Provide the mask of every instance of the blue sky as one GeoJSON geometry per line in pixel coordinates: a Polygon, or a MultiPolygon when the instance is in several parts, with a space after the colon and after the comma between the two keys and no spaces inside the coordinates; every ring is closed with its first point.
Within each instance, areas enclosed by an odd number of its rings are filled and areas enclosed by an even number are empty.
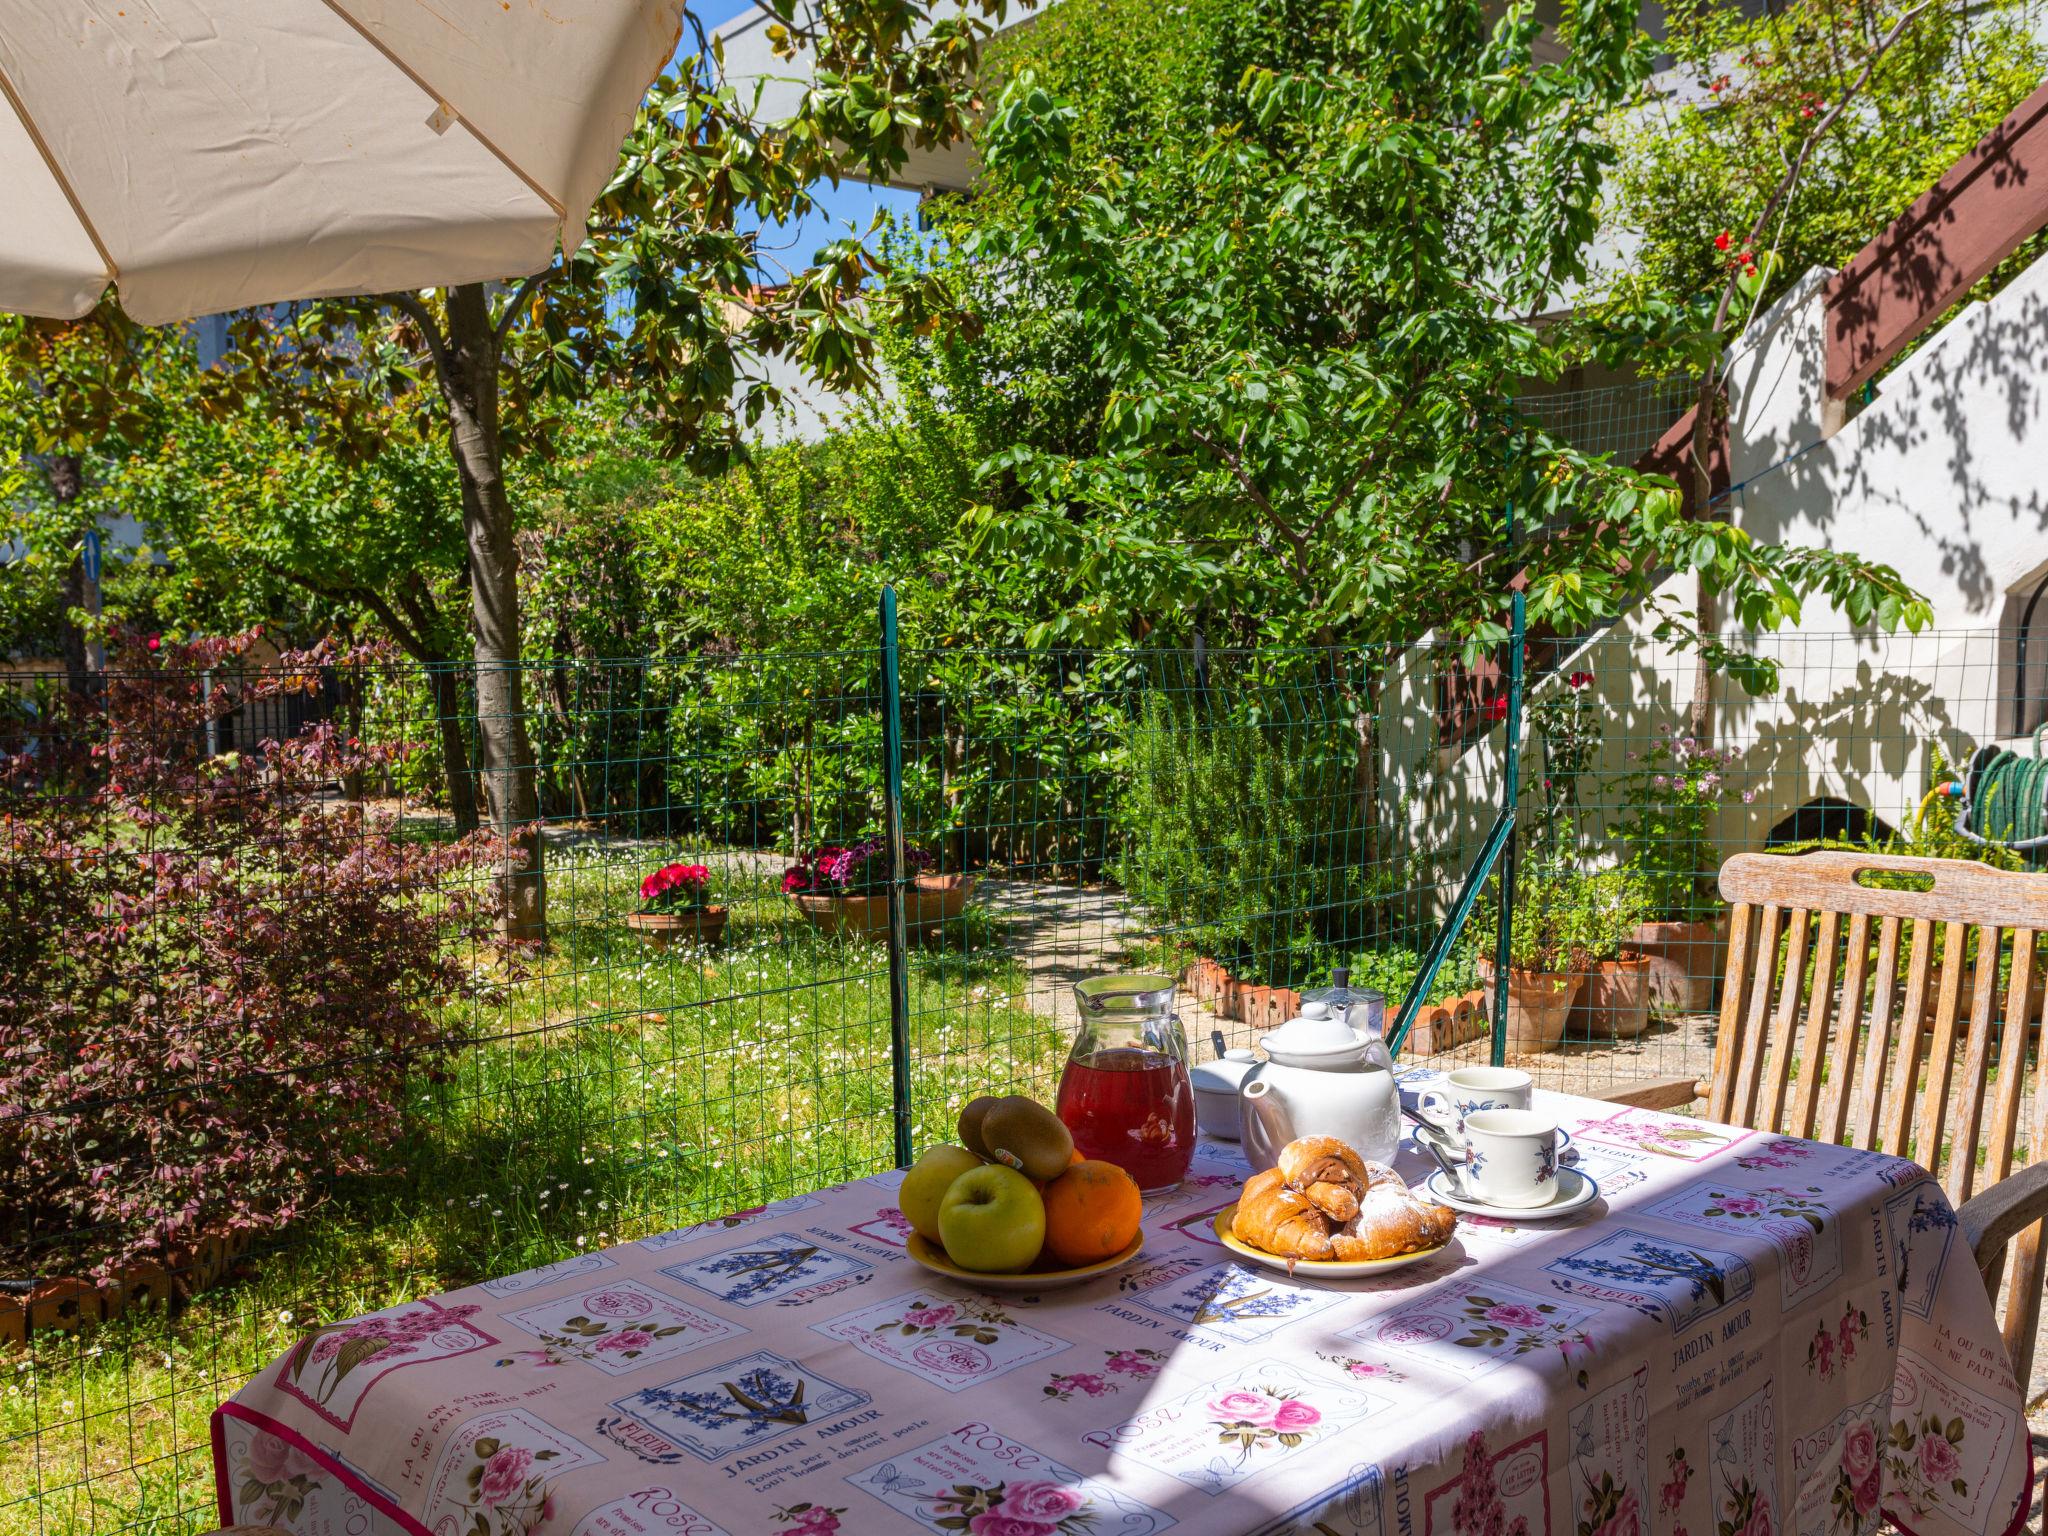
{"type": "MultiPolygon", "coordinates": [[[[877,208],[886,208],[905,218],[914,216],[918,201],[916,193],[846,181],[836,187],[819,188],[819,210],[793,226],[771,225],[764,229],[760,243],[767,269],[764,275],[772,279],[781,275],[779,268],[802,267],[818,247],[844,231],[849,222],[864,231],[877,208]]],[[[703,0],[690,6],[707,33],[754,8],[750,0],[703,0]]]]}

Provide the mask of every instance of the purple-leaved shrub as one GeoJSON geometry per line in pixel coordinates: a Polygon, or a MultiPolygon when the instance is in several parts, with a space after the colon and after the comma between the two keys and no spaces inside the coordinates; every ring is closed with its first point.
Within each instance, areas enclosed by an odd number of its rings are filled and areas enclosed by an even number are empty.
{"type": "Polygon", "coordinates": [[[399,836],[394,819],[342,798],[335,787],[375,768],[385,755],[323,723],[241,754],[204,755],[206,720],[267,698],[316,691],[330,651],[304,652],[205,695],[201,672],[235,664],[247,637],[181,645],[126,636],[96,704],[73,702],[0,744],[0,1263],[0,1278],[87,1272],[104,1277],[131,1260],[175,1261],[182,1247],[212,1233],[258,1234],[303,1216],[334,1176],[373,1172],[401,1133],[407,1075],[442,1073],[455,1040],[447,1009],[474,988],[470,944],[485,941],[490,883],[471,874],[493,856],[485,838],[446,843],[399,836]]]}

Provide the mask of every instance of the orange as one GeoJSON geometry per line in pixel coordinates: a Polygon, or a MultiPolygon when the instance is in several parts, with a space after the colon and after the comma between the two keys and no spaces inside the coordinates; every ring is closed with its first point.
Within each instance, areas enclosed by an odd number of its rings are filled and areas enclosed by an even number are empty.
{"type": "Polygon", "coordinates": [[[1113,1163],[1100,1160],[1081,1160],[1048,1184],[1044,1192],[1047,1250],[1063,1263],[1075,1267],[1106,1259],[1121,1251],[1138,1235],[1143,1207],[1139,1188],[1129,1174],[1113,1163]]]}

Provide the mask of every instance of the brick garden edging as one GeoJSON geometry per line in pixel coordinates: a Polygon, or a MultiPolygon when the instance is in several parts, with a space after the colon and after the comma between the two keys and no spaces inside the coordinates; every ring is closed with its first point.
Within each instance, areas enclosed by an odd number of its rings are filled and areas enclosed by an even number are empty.
{"type": "MultiPolygon", "coordinates": [[[[1200,958],[1184,970],[1181,983],[1218,1017],[1244,1023],[1258,1030],[1273,1028],[1299,1013],[1303,996],[1297,990],[1243,982],[1215,959],[1200,958]]],[[[1488,1033],[1483,994],[1477,990],[1422,1007],[1403,1049],[1406,1053],[1421,1056],[1452,1049],[1488,1033]]]]}

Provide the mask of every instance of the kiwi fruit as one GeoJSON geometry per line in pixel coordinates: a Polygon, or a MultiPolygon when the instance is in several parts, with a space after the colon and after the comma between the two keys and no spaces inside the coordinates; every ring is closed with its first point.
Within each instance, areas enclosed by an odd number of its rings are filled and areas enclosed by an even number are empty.
{"type": "Polygon", "coordinates": [[[985,1161],[990,1161],[990,1155],[981,1135],[982,1122],[988,1111],[1001,1102],[997,1097],[983,1095],[970,1100],[961,1110],[957,1127],[959,1143],[985,1161]]]}
{"type": "Polygon", "coordinates": [[[984,1114],[977,1128],[989,1159],[1009,1165],[1035,1180],[1050,1180],[1068,1168],[1074,1148],[1071,1134],[1057,1115],[1027,1097],[1013,1096],[996,1101],[984,1114]]]}

